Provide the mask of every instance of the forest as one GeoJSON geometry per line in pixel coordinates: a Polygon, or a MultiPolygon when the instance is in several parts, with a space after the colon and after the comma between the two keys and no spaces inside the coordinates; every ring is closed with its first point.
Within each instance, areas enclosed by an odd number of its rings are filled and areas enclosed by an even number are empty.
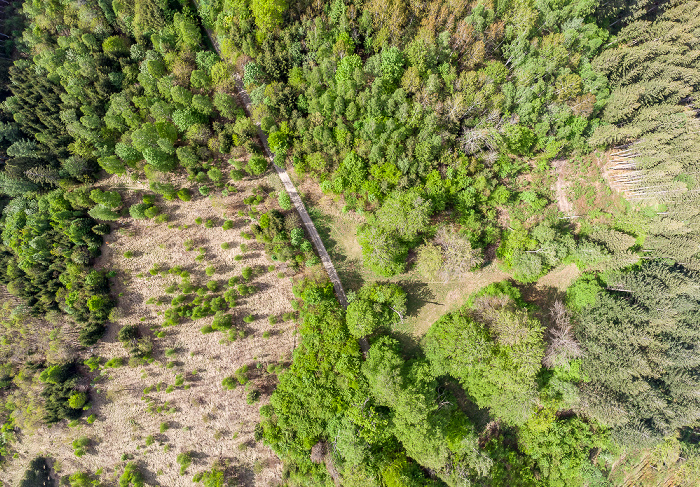
{"type": "Polygon", "coordinates": [[[700,478],[700,0],[0,0],[0,486],[235,485],[404,487],[421,486],[694,486],[700,478]]]}

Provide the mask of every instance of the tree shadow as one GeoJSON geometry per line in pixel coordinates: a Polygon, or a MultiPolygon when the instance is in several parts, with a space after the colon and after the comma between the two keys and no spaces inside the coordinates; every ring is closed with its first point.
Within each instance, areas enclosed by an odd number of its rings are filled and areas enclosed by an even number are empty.
{"type": "Polygon", "coordinates": [[[332,225],[333,221],[331,217],[320,212],[316,207],[309,205],[307,200],[303,201],[307,206],[307,210],[332,261],[342,283],[345,288],[349,290],[357,290],[364,284],[365,280],[361,273],[362,263],[357,259],[352,258],[339,251],[341,247],[336,239],[332,235],[333,226],[332,225]]]}
{"type": "Polygon", "coordinates": [[[400,282],[399,285],[407,292],[407,317],[417,317],[419,311],[425,304],[443,304],[433,301],[436,297],[434,293],[426,283],[415,281],[409,282],[400,282]]]}
{"type": "Polygon", "coordinates": [[[535,308],[532,312],[535,317],[540,320],[543,324],[547,324],[550,318],[550,310],[554,303],[558,300],[564,301],[566,293],[553,286],[537,286],[536,283],[520,286],[521,295],[524,301],[535,305],[535,308]]]}

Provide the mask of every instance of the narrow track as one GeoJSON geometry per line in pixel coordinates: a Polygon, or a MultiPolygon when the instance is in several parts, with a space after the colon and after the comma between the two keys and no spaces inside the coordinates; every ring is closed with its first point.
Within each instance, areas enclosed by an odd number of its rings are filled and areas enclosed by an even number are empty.
{"type": "MultiPolygon", "coordinates": [[[[309,236],[320,257],[323,265],[333,285],[338,300],[343,307],[347,307],[347,299],[341,282],[328,253],[313,222],[310,217],[294,185],[285,169],[275,164],[273,156],[269,148],[266,135],[257,123],[258,135],[262,143],[265,152],[272,164],[275,171],[281,179],[285,189],[288,193],[294,206],[299,214],[309,236]]],[[[236,85],[239,95],[245,106],[245,109],[250,117],[251,112],[251,101],[248,94],[245,90],[241,79],[236,76],[236,85]]]]}
{"type": "MultiPolygon", "coordinates": [[[[310,237],[312,242],[333,285],[337,299],[343,308],[347,308],[347,298],[338,274],[314,224],[309,215],[297,191],[286,170],[276,164],[268,145],[267,136],[260,127],[259,123],[256,124],[257,131],[267,157],[272,164],[275,171],[281,180],[310,237]]],[[[251,116],[251,100],[243,85],[240,76],[236,75],[235,79],[236,87],[249,117],[251,116]]],[[[217,41],[209,30],[203,28],[214,50],[221,56],[217,41]]],[[[365,356],[369,348],[369,342],[363,337],[357,340],[361,350],[365,356]]],[[[192,1],[197,7],[196,2],[192,1]]]]}

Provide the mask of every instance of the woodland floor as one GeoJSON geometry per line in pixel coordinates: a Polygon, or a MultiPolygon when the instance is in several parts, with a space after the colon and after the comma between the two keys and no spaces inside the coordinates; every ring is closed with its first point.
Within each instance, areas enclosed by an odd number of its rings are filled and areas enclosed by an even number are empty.
{"type": "MultiPolygon", "coordinates": [[[[114,297],[118,299],[118,318],[110,324],[103,340],[86,352],[84,358],[94,354],[106,359],[123,356],[128,361],[127,352],[117,338],[118,329],[127,324],[139,324],[143,333],[154,338],[153,360],[151,364],[102,370],[91,393],[92,408],[86,412],[77,427],[68,428],[65,421],[51,427],[39,427],[35,433],[21,438],[17,445],[18,457],[10,460],[3,476],[15,486],[28,462],[41,453],[55,458],[62,476],[80,470],[95,471],[102,468],[101,480],[113,483],[123,469],[122,455],[129,454],[145,474],[148,485],[191,486],[193,474],[209,468],[216,459],[228,459],[240,486],[274,486],[281,480],[281,464],[272,451],[253,439],[254,426],[259,417],[258,410],[275,388],[276,377],[266,372],[267,364],[289,362],[296,340],[294,323],[281,321],[282,314],[291,310],[291,272],[278,263],[274,272],[267,271],[272,263],[254,241],[242,239],[241,233],[249,226],[236,212],[242,205],[242,199],[264,180],[236,182],[239,192],[227,197],[206,198],[196,194],[191,202],[156,202],[162,211],[170,215],[169,223],[123,218],[116,222],[119,228],[107,236],[96,267],[117,270],[117,277],[112,280],[114,297]],[[163,322],[162,313],[169,305],[146,305],[147,299],[165,297],[164,287],[180,280],[168,274],[151,276],[148,271],[155,263],[163,270],[179,264],[191,272],[193,284],[201,286],[211,278],[223,283],[233,276],[240,275],[242,267],[250,266],[260,271],[252,281],[258,290],[254,294],[239,300],[233,311],[235,328],[244,328],[247,336],[230,343],[221,332],[203,334],[199,328],[211,323],[212,317],[164,328],[166,337],[155,338],[148,328],[163,322]],[[261,401],[248,406],[243,386],[227,391],[221,385],[222,379],[247,364],[251,380],[262,392],[261,401]],[[160,392],[152,391],[147,395],[173,413],[148,413],[142,395],[144,388],[161,384],[160,392]],[[74,455],[70,442],[81,436],[93,438],[93,445],[81,459],[74,455]],[[176,456],[185,451],[193,452],[193,463],[181,477],[176,456]],[[196,251],[185,252],[183,241],[193,239],[195,248],[206,247],[206,259],[195,263],[196,251]],[[185,385],[167,394],[165,386],[174,384],[176,373],[185,376],[185,385]],[[217,222],[212,229],[194,223],[196,217],[217,222]],[[237,225],[227,232],[220,228],[225,218],[233,220],[237,225]],[[234,261],[243,242],[250,248],[242,260],[234,261]],[[210,278],[203,272],[208,264],[216,267],[216,274],[210,278]],[[91,426],[83,419],[91,413],[98,417],[91,426]],[[252,313],[256,321],[245,324],[241,318],[252,313]],[[271,315],[278,317],[278,324],[270,325],[267,318],[271,315]],[[160,424],[167,421],[170,429],[160,434],[160,424]],[[165,357],[164,350],[175,348],[175,356],[165,357]],[[222,250],[220,244],[229,241],[232,249],[222,250]],[[126,259],[123,255],[129,249],[136,257],[126,259]],[[154,442],[147,447],[146,437],[153,435],[154,442]],[[262,337],[265,331],[272,333],[268,339],[262,337]],[[286,272],[287,276],[278,277],[278,272],[286,272]]],[[[105,186],[147,189],[145,185],[114,176],[104,182],[105,186]]],[[[138,191],[122,191],[128,205],[138,201],[138,191]]]]}

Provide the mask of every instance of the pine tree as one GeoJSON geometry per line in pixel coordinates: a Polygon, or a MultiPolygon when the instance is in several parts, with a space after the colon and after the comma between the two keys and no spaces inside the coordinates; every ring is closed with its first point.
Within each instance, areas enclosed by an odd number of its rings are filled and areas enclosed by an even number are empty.
{"type": "Polygon", "coordinates": [[[575,333],[584,351],[583,368],[590,381],[584,388],[586,399],[591,405],[590,411],[602,422],[617,427],[619,434],[633,441],[642,441],[644,435],[654,438],[666,436],[675,430],[695,423],[700,417],[700,330],[697,326],[697,311],[700,307],[700,275],[682,266],[669,264],[663,261],[647,261],[637,270],[612,273],[608,278],[608,289],[598,294],[595,304],[587,306],[579,314],[575,333]],[[605,405],[611,398],[616,411],[605,405]]]}

